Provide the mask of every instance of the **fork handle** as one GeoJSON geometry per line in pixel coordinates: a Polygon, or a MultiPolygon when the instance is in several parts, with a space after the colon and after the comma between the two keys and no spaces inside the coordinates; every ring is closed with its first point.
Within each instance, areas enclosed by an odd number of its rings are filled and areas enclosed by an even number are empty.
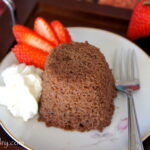
{"type": "Polygon", "coordinates": [[[140,138],[140,134],[139,127],[136,114],[134,101],[133,96],[131,91],[129,91],[128,93],[127,91],[128,101],[128,116],[129,120],[128,125],[128,149],[131,150],[144,150],[142,142],[140,138]]]}
{"type": "Polygon", "coordinates": [[[13,0],[3,0],[3,1],[8,8],[10,12],[12,24],[13,25],[17,24],[16,23],[16,19],[17,21],[16,16],[16,11],[15,4],[13,0]]]}

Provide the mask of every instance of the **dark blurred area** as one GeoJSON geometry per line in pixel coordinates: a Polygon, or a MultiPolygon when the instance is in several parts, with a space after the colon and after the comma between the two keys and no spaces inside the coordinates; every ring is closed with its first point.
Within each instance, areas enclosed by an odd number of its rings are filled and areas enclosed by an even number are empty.
{"type": "Polygon", "coordinates": [[[3,4],[2,0],[0,0],[0,17],[3,13],[4,9],[4,2],[3,4]]]}
{"type": "MultiPolygon", "coordinates": [[[[133,9],[138,0],[122,0],[124,1],[120,0],[71,0],[74,1],[83,2],[94,3],[102,5],[108,5],[116,7],[124,8],[133,9]]],[[[2,1],[3,0],[0,0],[0,14],[1,16],[4,10],[4,5],[2,1]]]]}

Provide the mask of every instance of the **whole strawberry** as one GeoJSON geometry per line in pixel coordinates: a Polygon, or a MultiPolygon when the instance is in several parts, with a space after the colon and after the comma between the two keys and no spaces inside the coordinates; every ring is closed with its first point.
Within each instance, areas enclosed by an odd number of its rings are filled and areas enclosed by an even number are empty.
{"type": "Polygon", "coordinates": [[[127,36],[129,39],[134,40],[135,40],[142,37],[146,37],[150,35],[150,0],[140,0],[142,1],[138,2],[134,9],[133,14],[132,14],[128,29],[127,36]]]}

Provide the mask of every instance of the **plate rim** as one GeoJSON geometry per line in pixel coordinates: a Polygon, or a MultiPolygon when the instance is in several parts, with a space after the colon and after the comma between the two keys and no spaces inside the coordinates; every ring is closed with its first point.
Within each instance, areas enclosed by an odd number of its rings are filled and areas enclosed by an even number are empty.
{"type": "Polygon", "coordinates": [[[150,56],[139,46],[132,41],[121,35],[119,35],[119,34],[108,30],[96,28],[97,27],[85,27],[79,26],[76,26],[72,27],[68,27],[66,28],[70,30],[71,29],[81,28],[79,29],[89,29],[101,31],[103,32],[117,36],[120,38],[121,38],[129,42],[130,43],[131,43],[136,47],[140,49],[143,53],[149,57],[150,60],[150,56]]]}
{"type": "MultiPolygon", "coordinates": [[[[122,37],[124,36],[118,34],[111,31],[110,31],[103,29],[96,28],[92,27],[85,27],[79,26],[75,26],[73,27],[68,27],[66,28],[70,30],[73,29],[85,29],[90,30],[88,29],[92,30],[96,30],[107,33],[113,35],[114,35],[122,39],[127,41],[128,42],[132,44],[139,49],[144,53],[146,54],[144,55],[147,55],[150,60],[150,57],[142,48],[137,45],[132,41],[131,41],[125,37],[122,37]]],[[[17,138],[13,135],[11,133],[2,122],[0,119],[0,124],[2,128],[8,135],[9,136],[16,142],[21,146],[26,149],[29,150],[34,150],[34,149],[27,145],[22,141],[17,138]]],[[[150,128],[149,131],[145,133],[145,135],[141,138],[143,142],[144,141],[150,136],[150,128]]],[[[9,55],[10,55],[11,51],[7,53],[0,63],[0,66],[1,64],[5,58],[9,55]]]]}

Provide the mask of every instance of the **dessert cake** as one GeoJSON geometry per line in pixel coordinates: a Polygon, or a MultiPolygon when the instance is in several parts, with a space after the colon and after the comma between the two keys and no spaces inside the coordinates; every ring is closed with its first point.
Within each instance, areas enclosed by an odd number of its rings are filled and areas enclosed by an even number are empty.
{"type": "Polygon", "coordinates": [[[113,101],[116,94],[114,80],[112,73],[106,61],[104,56],[99,49],[91,45],[87,42],[83,43],[73,42],[69,44],[62,44],[55,48],[52,54],[47,57],[45,68],[43,75],[43,88],[40,103],[40,110],[39,108],[40,120],[45,122],[47,126],[51,126],[58,127],[65,129],[73,130],[84,131],[95,129],[102,131],[102,129],[110,124],[114,110],[114,106],[113,101]]]}

